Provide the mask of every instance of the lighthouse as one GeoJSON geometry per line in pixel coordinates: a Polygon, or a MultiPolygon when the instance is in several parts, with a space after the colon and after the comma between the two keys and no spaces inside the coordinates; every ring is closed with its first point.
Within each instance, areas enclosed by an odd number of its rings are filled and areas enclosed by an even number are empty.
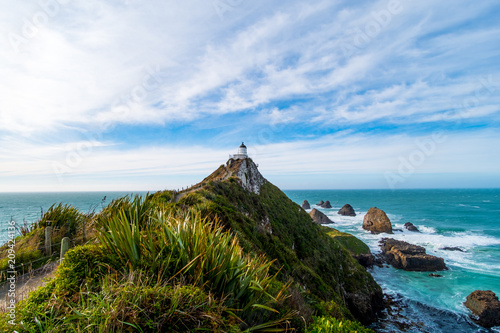
{"type": "Polygon", "coordinates": [[[243,159],[248,158],[247,149],[243,141],[242,143],[238,149],[238,153],[234,155],[230,155],[229,158],[232,159],[243,159]]]}

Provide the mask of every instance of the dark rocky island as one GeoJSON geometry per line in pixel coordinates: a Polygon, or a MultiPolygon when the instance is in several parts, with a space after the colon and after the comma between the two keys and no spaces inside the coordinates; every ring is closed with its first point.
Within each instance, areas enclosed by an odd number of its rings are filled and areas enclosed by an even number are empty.
{"type": "Polygon", "coordinates": [[[411,271],[439,271],[447,269],[443,259],[438,257],[427,254],[424,247],[397,240],[390,238],[385,238],[380,241],[380,245],[382,250],[382,254],[385,260],[395,268],[411,271]]]}
{"type": "Polygon", "coordinates": [[[305,210],[307,210],[311,209],[309,202],[306,200],[304,200],[302,204],[302,208],[305,210]]]}
{"type": "Polygon", "coordinates": [[[345,204],[338,212],[338,214],[345,216],[356,216],[356,214],[353,208],[350,204],[345,204]]]}
{"type": "Polygon", "coordinates": [[[328,201],[326,201],[320,206],[323,208],[329,209],[332,208],[330,201],[326,200],[328,201]]]}
{"type": "Polygon", "coordinates": [[[420,232],[416,226],[415,226],[410,222],[406,222],[404,225],[405,228],[410,231],[415,232],[420,232]]]}
{"type": "Polygon", "coordinates": [[[318,224],[328,224],[335,223],[329,219],[325,214],[318,210],[314,208],[309,212],[309,214],[314,222],[318,224]]]}

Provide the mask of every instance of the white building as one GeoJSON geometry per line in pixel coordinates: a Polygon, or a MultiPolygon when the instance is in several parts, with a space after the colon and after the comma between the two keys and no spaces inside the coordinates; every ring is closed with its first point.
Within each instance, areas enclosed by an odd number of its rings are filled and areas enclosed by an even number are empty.
{"type": "Polygon", "coordinates": [[[238,153],[234,155],[229,155],[229,158],[232,159],[243,159],[248,158],[247,149],[247,148],[242,141],[242,143],[238,149],[238,153]]]}

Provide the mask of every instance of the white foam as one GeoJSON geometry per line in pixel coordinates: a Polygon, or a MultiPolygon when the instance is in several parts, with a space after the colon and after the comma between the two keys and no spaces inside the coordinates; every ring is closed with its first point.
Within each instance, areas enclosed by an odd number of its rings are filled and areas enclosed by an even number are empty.
{"type": "Polygon", "coordinates": [[[473,208],[480,209],[481,207],[476,205],[462,204],[458,204],[458,206],[462,207],[473,208]]]}
{"type": "Polygon", "coordinates": [[[416,225],[417,229],[421,232],[423,233],[432,234],[437,233],[437,230],[435,228],[422,225],[416,225]]]}
{"type": "Polygon", "coordinates": [[[500,245],[500,239],[477,232],[452,232],[440,234],[435,228],[423,225],[415,225],[421,232],[411,232],[404,228],[403,224],[399,223],[393,224],[394,228],[404,230],[401,232],[396,231],[394,234],[373,234],[361,228],[365,212],[361,213],[354,217],[349,217],[336,214],[328,214],[336,223],[330,226],[339,230],[350,233],[364,241],[370,248],[372,252],[376,253],[380,252],[379,241],[383,238],[389,237],[425,247],[428,254],[435,255],[444,258],[447,266],[454,267],[500,275],[500,266],[490,262],[478,258],[478,254],[475,248],[482,247],[496,246],[500,245]],[[458,247],[466,252],[457,251],[443,250],[446,247],[458,247]]]}

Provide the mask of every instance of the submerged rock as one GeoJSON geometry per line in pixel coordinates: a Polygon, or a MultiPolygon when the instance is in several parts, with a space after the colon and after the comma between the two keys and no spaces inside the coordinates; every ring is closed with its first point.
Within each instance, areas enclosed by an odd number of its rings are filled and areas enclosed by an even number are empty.
{"type": "Polygon", "coordinates": [[[304,200],[302,204],[302,208],[306,210],[311,209],[309,202],[306,200],[304,200]]]}
{"type": "Polygon", "coordinates": [[[329,219],[325,214],[318,210],[314,208],[309,213],[309,214],[315,223],[320,224],[328,224],[335,223],[329,219]]]}
{"type": "Polygon", "coordinates": [[[386,261],[394,267],[400,269],[411,271],[439,271],[447,269],[443,258],[438,257],[427,254],[424,247],[397,240],[390,238],[385,238],[380,241],[382,253],[386,261]]]}
{"type": "Polygon", "coordinates": [[[324,208],[332,208],[330,201],[327,200],[327,201],[322,204],[321,207],[324,208]]]}
{"type": "Polygon", "coordinates": [[[356,214],[353,208],[350,204],[345,204],[338,212],[338,214],[345,216],[356,216],[356,214]]]}
{"type": "Polygon", "coordinates": [[[496,326],[500,326],[500,302],[497,296],[492,291],[488,290],[484,291],[480,290],[476,290],[467,296],[466,301],[464,305],[472,311],[473,315],[471,318],[473,320],[479,325],[488,328],[496,326]]]}
{"type": "Polygon", "coordinates": [[[463,249],[458,247],[444,247],[439,249],[443,250],[452,251],[467,252],[463,249]]]}
{"type": "Polygon", "coordinates": [[[363,222],[363,229],[370,231],[373,234],[386,233],[393,234],[391,223],[385,212],[381,210],[376,207],[371,207],[365,216],[363,222]]]}
{"type": "Polygon", "coordinates": [[[406,222],[404,225],[405,228],[410,231],[415,232],[420,232],[416,226],[415,226],[410,222],[406,222]]]}

